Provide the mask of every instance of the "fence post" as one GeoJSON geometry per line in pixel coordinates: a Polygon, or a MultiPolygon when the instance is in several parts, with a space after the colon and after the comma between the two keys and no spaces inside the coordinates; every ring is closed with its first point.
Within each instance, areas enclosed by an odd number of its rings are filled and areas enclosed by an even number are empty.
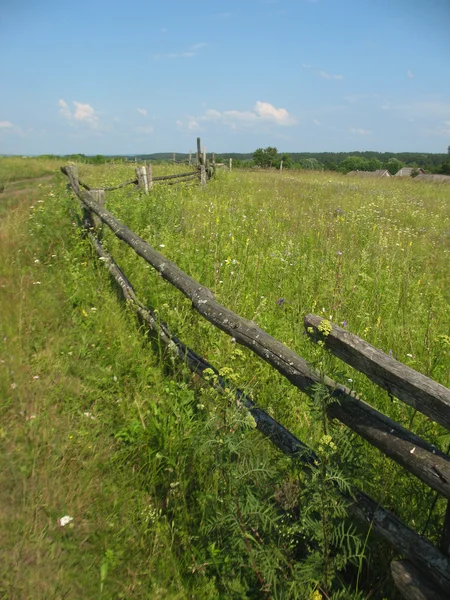
{"type": "Polygon", "coordinates": [[[143,190],[145,194],[148,194],[148,186],[147,171],[145,166],[141,166],[143,167],[137,167],[136,170],[136,174],[138,182],[138,186],[143,190]]]}
{"type": "Polygon", "coordinates": [[[234,159],[230,158],[229,161],[229,169],[231,172],[232,168],[232,160],[234,159]]]}
{"type": "Polygon", "coordinates": [[[281,161],[280,164],[280,173],[282,173],[283,167],[283,161],[281,161]]]}
{"type": "Polygon", "coordinates": [[[201,177],[200,176],[201,182],[202,187],[206,186],[206,170],[205,165],[202,164],[200,167],[200,171],[201,177]]]}
{"type": "Polygon", "coordinates": [[[216,163],[215,158],[215,154],[213,151],[212,156],[212,174],[215,175],[216,171],[216,163]]]}
{"type": "Polygon", "coordinates": [[[176,161],[176,153],[173,153],[172,156],[172,160],[174,164],[176,161]]]}
{"type": "MultiPolygon", "coordinates": [[[[89,191],[93,200],[98,204],[104,208],[105,202],[105,189],[93,189],[89,191]]],[[[89,218],[94,229],[98,237],[100,237],[102,229],[102,222],[99,217],[89,211],[89,218]]]]}
{"type": "Polygon", "coordinates": [[[206,165],[206,146],[204,146],[203,149],[203,157],[202,164],[205,165],[206,165]]]}
{"type": "Polygon", "coordinates": [[[201,163],[201,141],[199,136],[197,139],[197,165],[198,167],[201,163]]]}
{"type": "Polygon", "coordinates": [[[192,152],[193,151],[189,150],[189,166],[191,166],[192,158],[192,152]]]}
{"type": "Polygon", "coordinates": [[[147,177],[148,189],[152,189],[153,187],[152,164],[151,166],[150,162],[147,166],[147,177]]]}

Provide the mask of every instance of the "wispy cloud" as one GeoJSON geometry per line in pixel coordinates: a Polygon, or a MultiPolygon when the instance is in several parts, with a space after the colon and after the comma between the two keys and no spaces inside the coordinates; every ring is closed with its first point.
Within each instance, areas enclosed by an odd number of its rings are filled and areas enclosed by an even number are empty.
{"type": "Polygon", "coordinates": [[[169,59],[191,58],[197,55],[201,49],[206,48],[207,44],[203,42],[189,46],[189,48],[184,51],[180,52],[162,53],[153,54],[153,60],[169,59]]]}
{"type": "Polygon", "coordinates": [[[136,108],[137,112],[146,117],[147,117],[147,113],[148,114],[146,109],[140,108],[136,108]]]}
{"type": "Polygon", "coordinates": [[[317,119],[313,119],[313,124],[317,126],[321,126],[323,124],[317,119]]]}
{"type": "Polygon", "coordinates": [[[407,76],[410,78],[414,78],[414,75],[411,70],[408,69],[407,72],[407,76]]]}
{"type": "Polygon", "coordinates": [[[100,125],[100,120],[94,108],[90,105],[86,103],[82,103],[75,101],[72,102],[74,109],[72,112],[66,101],[61,98],[58,103],[60,115],[69,121],[76,121],[87,125],[92,128],[96,128],[100,125]]]}
{"type": "Polygon", "coordinates": [[[335,74],[330,74],[322,70],[318,72],[318,75],[322,78],[329,80],[343,80],[344,78],[344,76],[343,75],[335,74]]]}
{"type": "Polygon", "coordinates": [[[187,121],[177,121],[177,126],[191,130],[201,130],[203,122],[213,122],[220,123],[235,129],[242,127],[247,128],[257,124],[266,123],[270,123],[281,126],[292,126],[297,122],[285,108],[277,108],[268,102],[257,101],[252,110],[241,111],[232,109],[232,110],[219,111],[214,109],[207,109],[204,114],[198,117],[187,116],[187,121]]]}
{"type": "Polygon", "coordinates": [[[312,67],[312,65],[310,64],[305,63],[301,63],[301,66],[306,69],[311,69],[312,67]]]}
{"type": "Polygon", "coordinates": [[[187,120],[186,121],[178,120],[176,122],[177,126],[182,129],[186,129],[189,131],[203,131],[199,122],[196,118],[191,116],[187,116],[187,120]]]}
{"type": "Polygon", "coordinates": [[[8,121],[0,121],[0,129],[7,129],[14,128],[14,124],[12,122],[8,121]]]}
{"type": "Polygon", "coordinates": [[[371,132],[373,131],[360,128],[350,128],[349,132],[358,135],[369,135],[373,133],[371,132]]]}

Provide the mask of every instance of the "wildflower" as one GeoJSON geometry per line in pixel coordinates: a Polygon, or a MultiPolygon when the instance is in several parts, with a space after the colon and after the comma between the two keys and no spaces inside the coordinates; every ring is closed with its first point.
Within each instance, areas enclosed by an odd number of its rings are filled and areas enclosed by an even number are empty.
{"type": "Polygon", "coordinates": [[[409,353],[407,353],[406,356],[410,358],[413,358],[413,355],[409,353]]]}
{"type": "Polygon", "coordinates": [[[160,244],[159,247],[164,248],[165,248],[165,244],[160,244]]]}
{"type": "Polygon", "coordinates": [[[92,414],[91,412],[86,412],[82,413],[88,418],[93,419],[91,420],[95,420],[95,418],[92,414]]]}
{"type": "Polygon", "coordinates": [[[345,328],[346,328],[348,323],[346,319],[342,322],[342,326],[345,328]]]}
{"type": "Polygon", "coordinates": [[[284,296],[283,298],[280,298],[276,300],[276,302],[278,306],[282,306],[284,304],[285,300],[284,296]]]}
{"type": "Polygon", "coordinates": [[[39,379],[39,375],[35,375],[34,377],[33,375],[33,380],[38,380],[39,379]]]}
{"type": "Polygon", "coordinates": [[[60,526],[63,527],[69,524],[73,521],[73,517],[67,515],[62,517],[58,520],[60,526]]]}
{"type": "Polygon", "coordinates": [[[338,250],[337,255],[340,256],[343,254],[342,251],[338,250]]]}
{"type": "Polygon", "coordinates": [[[16,383],[12,383],[10,387],[11,387],[12,390],[15,390],[17,388],[17,384],[16,383]]]}
{"type": "Polygon", "coordinates": [[[37,282],[33,282],[33,285],[39,285],[42,283],[39,281],[35,281],[37,282]]]}
{"type": "Polygon", "coordinates": [[[40,260],[39,259],[35,259],[34,262],[35,264],[36,262],[36,264],[40,262],[40,260]]]}
{"type": "Polygon", "coordinates": [[[393,353],[391,348],[389,351],[389,356],[392,357],[393,357],[393,353]]]}

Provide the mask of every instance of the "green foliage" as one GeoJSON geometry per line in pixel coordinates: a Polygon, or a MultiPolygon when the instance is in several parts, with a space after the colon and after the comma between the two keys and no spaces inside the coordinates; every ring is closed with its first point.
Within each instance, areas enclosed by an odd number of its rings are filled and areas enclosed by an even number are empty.
{"type": "Polygon", "coordinates": [[[389,171],[391,175],[395,175],[404,165],[401,161],[396,158],[390,158],[385,165],[385,168],[389,171]]]}
{"type": "Polygon", "coordinates": [[[258,166],[263,168],[267,168],[273,166],[277,163],[278,157],[278,152],[277,148],[273,147],[268,147],[264,149],[259,148],[254,152],[253,157],[254,164],[258,166]]]}

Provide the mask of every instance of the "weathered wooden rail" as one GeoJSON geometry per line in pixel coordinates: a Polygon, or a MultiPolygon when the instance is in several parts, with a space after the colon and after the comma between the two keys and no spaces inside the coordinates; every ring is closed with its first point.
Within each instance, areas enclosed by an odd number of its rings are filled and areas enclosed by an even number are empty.
{"type": "MultiPolygon", "coordinates": [[[[138,186],[147,194],[155,182],[163,183],[167,185],[174,185],[182,183],[187,183],[195,180],[199,180],[203,186],[213,177],[216,171],[215,154],[211,153],[211,162],[206,155],[206,148],[201,153],[201,139],[197,138],[196,170],[183,173],[160,176],[153,177],[153,169],[151,164],[136,167],[135,171],[136,177],[119,184],[102,188],[105,191],[111,191],[123,188],[132,185],[138,186]]],[[[90,192],[93,189],[87,184],[78,180],[79,186],[90,192]]],[[[173,161],[171,162],[179,164],[186,164],[186,161],[173,161]]],[[[73,174],[77,177],[77,170],[76,166],[73,174]]],[[[187,165],[191,166],[191,157],[187,165]]]]}
{"type": "MultiPolygon", "coordinates": [[[[108,212],[103,205],[103,196],[96,202],[94,190],[83,191],[75,171],[68,166],[61,170],[67,175],[72,189],[82,203],[88,234],[97,252],[104,260],[111,274],[121,287],[124,297],[132,302],[137,313],[172,351],[193,371],[202,375],[207,368],[217,373],[213,383],[219,390],[229,387],[213,367],[171,334],[167,326],[159,321],[154,312],[139,302],[131,285],[111,256],[106,252],[95,234],[94,216],[109,227],[114,234],[128,245],[163,277],[192,301],[192,306],[211,323],[251,350],[276,369],[294,385],[309,396],[314,396],[316,384],[321,383],[327,387],[330,398],[335,400],[327,409],[330,417],[339,420],[447,499],[450,499],[450,460],[448,456],[360,399],[352,390],[314,372],[304,359],[253,323],[245,319],[218,303],[211,291],[194,280],[108,212]]],[[[438,588],[442,597],[447,597],[450,589],[449,526],[449,510],[445,521],[441,549],[437,548],[364,493],[356,489],[348,499],[350,512],[391,544],[409,563],[393,565],[393,578],[405,598],[440,598],[431,595],[424,582],[430,581],[429,589],[438,588]]],[[[390,358],[357,337],[328,323],[326,328],[320,327],[322,319],[309,314],[305,320],[306,331],[316,341],[323,341],[330,351],[367,375],[380,386],[447,427],[450,402],[450,390],[390,358]]],[[[259,430],[284,452],[311,466],[318,466],[319,461],[311,449],[253,403],[241,390],[235,390],[236,399],[253,414],[259,430]]]]}

